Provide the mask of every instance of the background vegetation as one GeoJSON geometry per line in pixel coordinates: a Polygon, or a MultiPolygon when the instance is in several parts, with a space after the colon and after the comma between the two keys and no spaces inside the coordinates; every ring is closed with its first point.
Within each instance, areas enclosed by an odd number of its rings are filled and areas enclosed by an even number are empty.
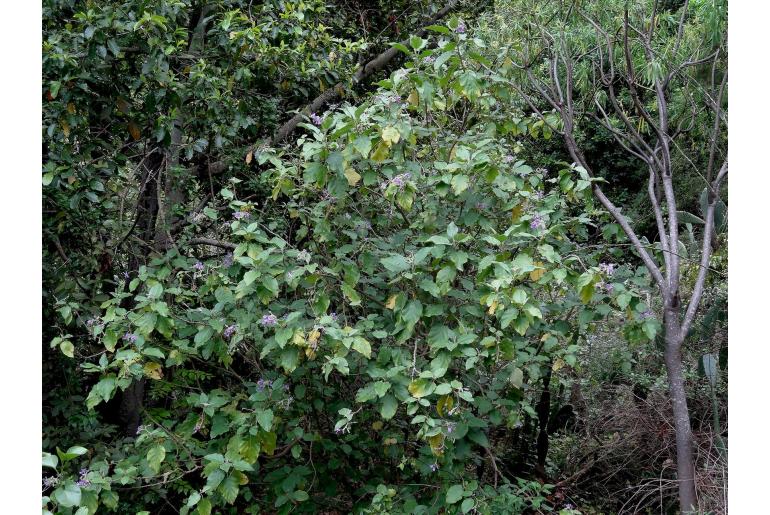
{"type": "Polygon", "coordinates": [[[665,512],[726,513],[727,395],[727,187],[714,179],[727,156],[726,4],[719,0],[639,2],[629,12],[619,0],[580,2],[337,1],[47,0],[43,1],[43,511],[56,514],[131,513],[628,513],[665,512]],[[679,321],[693,296],[697,308],[677,347],[689,418],[686,432],[672,411],[670,313],[679,321]],[[682,481],[681,442],[692,441],[693,481],[682,481]],[[671,255],[678,257],[677,289],[660,289],[654,270],[671,280],[671,255]],[[648,186],[661,197],[670,181],[676,204],[650,202],[648,186]],[[679,230],[672,241],[659,228],[658,216],[679,230]],[[663,104],[668,107],[671,130],[660,137],[663,104]],[[547,92],[563,89],[570,100],[551,104],[547,92]],[[693,483],[697,501],[683,504],[686,485],[693,483]],[[623,210],[620,218],[600,199],[604,194],[623,210]],[[665,153],[668,166],[655,173],[655,161],[665,153]],[[654,94],[665,79],[664,97],[654,94]]]}

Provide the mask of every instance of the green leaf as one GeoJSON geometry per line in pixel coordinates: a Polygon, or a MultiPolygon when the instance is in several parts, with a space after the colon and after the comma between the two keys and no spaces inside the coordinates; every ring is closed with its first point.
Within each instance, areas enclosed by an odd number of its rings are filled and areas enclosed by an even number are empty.
{"type": "Polygon", "coordinates": [[[150,469],[154,471],[155,474],[159,473],[160,467],[165,458],[166,453],[165,449],[162,445],[158,444],[150,448],[147,454],[146,458],[150,469]]]}
{"type": "Polygon", "coordinates": [[[462,502],[461,507],[461,509],[462,513],[466,513],[470,511],[475,505],[475,500],[472,498],[467,498],[462,502]]]}
{"type": "Polygon", "coordinates": [[[272,425],[274,417],[273,411],[269,409],[265,410],[256,410],[256,419],[259,424],[265,431],[269,431],[272,429],[272,425]]]}
{"type": "Polygon", "coordinates": [[[74,345],[68,340],[64,340],[60,345],[60,349],[63,354],[68,357],[73,358],[74,356],[74,345]]]}
{"type": "Polygon", "coordinates": [[[446,504],[454,504],[458,502],[463,497],[464,489],[463,485],[456,484],[450,487],[447,492],[446,497],[446,504]]]}
{"type": "Polygon", "coordinates": [[[217,491],[221,494],[224,500],[229,504],[233,504],[238,496],[239,488],[239,479],[233,472],[221,482],[217,491]]]}
{"type": "Polygon", "coordinates": [[[388,420],[392,418],[395,414],[397,410],[398,404],[396,399],[393,395],[387,394],[382,400],[382,404],[380,410],[380,414],[383,419],[388,420]]]}
{"type": "Polygon", "coordinates": [[[73,507],[78,506],[81,502],[81,488],[71,481],[66,481],[64,485],[56,489],[51,496],[61,507],[73,507]]]}
{"type": "Polygon", "coordinates": [[[371,150],[372,146],[371,138],[367,136],[359,136],[353,141],[353,146],[361,155],[365,159],[367,158],[371,150]]]}
{"type": "Polygon", "coordinates": [[[44,452],[42,454],[42,466],[45,467],[56,469],[59,461],[58,457],[50,453],[44,452]]]}
{"type": "Polygon", "coordinates": [[[342,283],[341,289],[346,298],[348,299],[351,306],[357,306],[361,304],[361,298],[354,288],[346,283],[342,283]]]}
{"type": "Polygon", "coordinates": [[[430,25],[424,28],[428,30],[429,30],[443,34],[451,34],[451,32],[447,27],[440,25],[430,25]]]}
{"type": "Polygon", "coordinates": [[[355,337],[352,344],[352,348],[356,351],[364,356],[368,359],[372,358],[371,357],[371,346],[369,342],[365,339],[361,337],[355,337]]]}
{"type": "Polygon", "coordinates": [[[398,274],[409,269],[410,265],[407,261],[404,256],[397,254],[391,254],[389,257],[383,258],[381,260],[382,265],[388,270],[395,274],[398,274]]]}

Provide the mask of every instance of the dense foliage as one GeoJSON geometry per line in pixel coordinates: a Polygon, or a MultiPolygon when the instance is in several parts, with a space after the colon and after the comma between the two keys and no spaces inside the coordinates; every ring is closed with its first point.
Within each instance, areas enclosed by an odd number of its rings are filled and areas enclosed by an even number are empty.
{"type": "MultiPolygon", "coordinates": [[[[582,478],[603,465],[595,447],[614,449],[613,425],[591,438],[583,435],[599,407],[579,404],[598,385],[628,385],[651,393],[665,391],[651,278],[618,224],[596,200],[591,187],[605,179],[592,176],[557,145],[555,130],[563,123],[555,112],[534,111],[512,85],[522,77],[506,53],[527,27],[500,4],[473,29],[475,11],[463,6],[413,37],[442,6],[424,2],[383,2],[367,9],[355,2],[134,1],[84,2],[50,0],[44,3],[44,244],[45,403],[43,508],[49,513],[276,513],[511,513],[536,512],[579,513],[562,477],[582,478]],[[336,83],[350,80],[359,64],[403,37],[392,69],[322,112],[309,112],[285,145],[269,140],[282,121],[336,83]],[[572,444],[592,452],[593,461],[571,462],[572,444]],[[614,343],[593,355],[597,337],[614,343]]],[[[720,355],[726,297],[723,282],[713,281],[693,337],[702,344],[688,369],[692,382],[710,386],[705,411],[713,414],[721,450],[719,370],[726,366],[726,354],[720,355]]],[[[697,255],[696,235],[706,213],[691,213],[681,252],[697,255]]],[[[616,511],[625,500],[597,499],[586,489],[587,502],[616,511]]],[[[633,198],[638,193],[615,177],[612,187],[633,198]]],[[[597,123],[580,138],[608,138],[597,123]]],[[[710,265],[726,273],[726,256],[717,252],[710,265]]],[[[596,150],[610,163],[613,150],[596,150]]],[[[700,147],[695,159],[709,160],[700,147]]]]}

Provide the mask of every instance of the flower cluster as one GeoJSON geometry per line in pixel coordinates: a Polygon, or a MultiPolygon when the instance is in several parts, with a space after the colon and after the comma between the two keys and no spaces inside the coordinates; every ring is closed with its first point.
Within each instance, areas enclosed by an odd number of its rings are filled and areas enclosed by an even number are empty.
{"type": "Polygon", "coordinates": [[[335,322],[339,321],[338,320],[338,314],[336,312],[332,312],[330,315],[331,319],[335,322]]]}
{"type": "Polygon", "coordinates": [[[381,94],[375,98],[380,102],[386,104],[397,104],[402,102],[402,97],[397,94],[381,94]]]}
{"type": "Polygon", "coordinates": [[[509,154],[502,157],[504,163],[509,164],[513,162],[515,158],[513,155],[512,155],[509,154]]]}
{"type": "Polygon", "coordinates": [[[608,276],[612,276],[614,274],[616,265],[611,263],[600,263],[599,265],[599,269],[600,271],[608,276]]]}
{"type": "Polygon", "coordinates": [[[260,324],[266,327],[272,327],[278,324],[278,317],[271,313],[269,313],[262,316],[260,324]]]}
{"type": "Polygon", "coordinates": [[[423,61],[426,64],[431,64],[435,62],[435,57],[431,55],[425,57],[423,61]]]}
{"type": "Polygon", "coordinates": [[[310,115],[310,119],[314,125],[319,126],[323,123],[323,118],[315,113],[311,113],[310,115]]]}
{"type": "Polygon", "coordinates": [[[197,422],[193,429],[192,434],[196,434],[197,433],[202,429],[204,422],[204,415],[202,412],[197,422]]]}
{"type": "Polygon", "coordinates": [[[328,201],[328,202],[332,203],[336,202],[336,198],[327,188],[322,191],[321,195],[321,199],[324,201],[328,201]]]}
{"type": "Polygon", "coordinates": [[[260,378],[257,383],[257,388],[261,391],[267,388],[272,388],[272,381],[268,380],[269,379],[260,378]]]}
{"type": "Polygon", "coordinates": [[[614,288],[613,284],[609,283],[607,283],[604,281],[598,281],[600,282],[596,283],[596,287],[600,289],[605,291],[606,293],[610,294],[613,292],[614,288]]]}
{"type": "Polygon", "coordinates": [[[232,266],[234,258],[233,253],[231,252],[226,254],[223,258],[222,263],[223,266],[228,267],[232,266]]]}
{"type": "Polygon", "coordinates": [[[464,22],[463,21],[459,21],[457,28],[456,27],[455,32],[459,34],[463,34],[466,32],[467,28],[464,22]]]}
{"type": "Polygon", "coordinates": [[[225,328],[223,332],[223,335],[225,339],[229,339],[231,338],[233,334],[237,332],[238,328],[237,324],[233,324],[226,327],[225,328]]]}
{"type": "Polygon", "coordinates": [[[250,213],[246,211],[237,211],[233,213],[233,218],[237,220],[239,220],[247,218],[250,216],[250,213]]]}
{"type": "Polygon", "coordinates": [[[126,332],[122,337],[123,340],[131,343],[135,343],[136,342],[138,337],[135,333],[126,332]]]}
{"type": "Polygon", "coordinates": [[[304,250],[299,251],[296,257],[298,261],[303,261],[308,264],[311,260],[311,255],[308,251],[303,249],[304,250]]]}
{"type": "Polygon", "coordinates": [[[534,214],[532,217],[530,224],[530,229],[535,230],[544,229],[546,226],[545,221],[542,216],[538,214],[534,214]]]}
{"type": "Polygon", "coordinates": [[[203,272],[205,269],[205,265],[200,261],[196,261],[193,266],[194,269],[199,272],[203,272]]]}
{"type": "Polygon", "coordinates": [[[407,172],[396,176],[389,180],[381,183],[380,188],[383,190],[387,189],[391,184],[395,185],[399,188],[403,188],[407,181],[411,178],[411,174],[407,172]]]}
{"type": "Polygon", "coordinates": [[[82,487],[86,487],[90,485],[91,483],[87,478],[88,473],[90,472],[88,469],[84,468],[80,470],[79,475],[79,479],[76,483],[77,486],[82,487]]]}
{"type": "Polygon", "coordinates": [[[535,170],[535,172],[538,174],[542,174],[540,175],[546,176],[548,175],[548,171],[546,168],[540,167],[535,170]]]}
{"type": "Polygon", "coordinates": [[[439,468],[439,465],[435,462],[430,465],[430,468],[432,472],[436,472],[439,468]]]}
{"type": "Polygon", "coordinates": [[[43,486],[45,489],[50,488],[56,486],[59,482],[59,478],[55,476],[48,476],[50,477],[45,477],[43,480],[43,486]]]}

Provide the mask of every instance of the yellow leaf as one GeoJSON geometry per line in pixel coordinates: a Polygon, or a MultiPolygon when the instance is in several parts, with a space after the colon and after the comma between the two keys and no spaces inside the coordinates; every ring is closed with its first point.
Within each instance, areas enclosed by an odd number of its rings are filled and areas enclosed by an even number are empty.
{"type": "Polygon", "coordinates": [[[237,477],[240,485],[244,485],[248,484],[249,481],[247,476],[241,472],[237,470],[233,472],[234,476],[237,477]]]}
{"type": "Polygon", "coordinates": [[[388,300],[385,305],[386,309],[394,310],[396,302],[397,294],[392,294],[388,300]]]}
{"type": "Polygon", "coordinates": [[[149,377],[156,380],[160,380],[163,376],[162,368],[159,363],[149,362],[144,365],[144,372],[145,376],[149,377]]]}
{"type": "Polygon", "coordinates": [[[117,100],[117,106],[120,111],[125,114],[128,114],[130,107],[127,101],[121,97],[120,96],[117,100]]]}
{"type": "Polygon", "coordinates": [[[453,145],[450,151],[449,158],[449,160],[450,162],[454,160],[456,153],[456,147],[453,145]]]}
{"type": "Polygon", "coordinates": [[[293,344],[299,346],[304,347],[306,342],[305,334],[303,330],[298,330],[294,333],[293,337],[293,341],[292,339],[293,344]]]}
{"type": "Polygon", "coordinates": [[[375,421],[371,426],[373,430],[378,431],[382,429],[383,427],[383,422],[381,421],[375,421]]]}
{"type": "Polygon", "coordinates": [[[387,446],[393,445],[397,443],[397,440],[394,438],[386,438],[383,442],[384,445],[387,446]]]}
{"type": "Polygon", "coordinates": [[[407,99],[407,102],[411,105],[417,107],[419,102],[419,96],[416,90],[413,90],[410,94],[407,99]]]}
{"type": "Polygon", "coordinates": [[[534,263],[535,266],[540,267],[530,272],[530,279],[533,281],[538,281],[545,273],[545,269],[541,267],[545,266],[539,261],[534,263]]]}
{"type": "Polygon", "coordinates": [[[71,114],[75,114],[76,110],[75,105],[71,102],[70,101],[67,105],[67,111],[71,114]]]}
{"type": "Polygon", "coordinates": [[[319,339],[321,334],[319,330],[316,329],[311,332],[308,337],[308,343],[311,345],[315,345],[319,339]]]}
{"type": "Polygon", "coordinates": [[[384,143],[389,147],[399,142],[400,140],[400,134],[396,128],[391,126],[383,128],[381,137],[384,143]]]}
{"type": "Polygon", "coordinates": [[[454,404],[454,401],[452,397],[448,395],[440,398],[437,403],[436,408],[438,413],[440,417],[445,417],[452,408],[454,404]]]}
{"type": "Polygon", "coordinates": [[[377,162],[381,162],[385,160],[388,156],[389,152],[389,146],[384,142],[380,142],[377,146],[374,151],[371,155],[371,160],[377,162]]]}
{"type": "Polygon", "coordinates": [[[523,213],[523,204],[518,205],[512,209],[512,221],[515,222],[520,218],[523,213]]]}
{"type": "Polygon", "coordinates": [[[306,356],[309,360],[313,360],[314,359],[316,355],[316,351],[311,347],[307,347],[305,350],[305,354],[306,356]]]}
{"type": "Polygon", "coordinates": [[[250,164],[252,162],[253,156],[253,151],[249,151],[245,159],[246,164],[250,164]]]}
{"type": "Polygon", "coordinates": [[[493,300],[491,305],[489,306],[488,313],[490,315],[494,315],[495,312],[499,304],[497,300],[493,300]]]}
{"type": "Polygon", "coordinates": [[[353,168],[346,168],[344,174],[350,186],[354,186],[360,181],[361,177],[353,168]]]}
{"type": "Polygon", "coordinates": [[[289,209],[289,215],[291,219],[299,217],[299,211],[295,209],[289,209]]]}
{"type": "Polygon", "coordinates": [[[131,136],[135,141],[139,140],[141,135],[140,130],[136,123],[134,121],[130,121],[128,124],[128,130],[131,136]]]}
{"type": "Polygon", "coordinates": [[[62,130],[63,134],[64,132],[65,137],[68,137],[70,133],[70,127],[67,121],[63,119],[60,123],[62,130]]]}
{"type": "Polygon", "coordinates": [[[552,366],[552,371],[557,371],[564,367],[565,363],[561,358],[557,358],[554,362],[552,366]]]}
{"type": "Polygon", "coordinates": [[[429,443],[433,454],[437,456],[442,456],[444,452],[444,435],[440,433],[428,438],[429,443]]]}

